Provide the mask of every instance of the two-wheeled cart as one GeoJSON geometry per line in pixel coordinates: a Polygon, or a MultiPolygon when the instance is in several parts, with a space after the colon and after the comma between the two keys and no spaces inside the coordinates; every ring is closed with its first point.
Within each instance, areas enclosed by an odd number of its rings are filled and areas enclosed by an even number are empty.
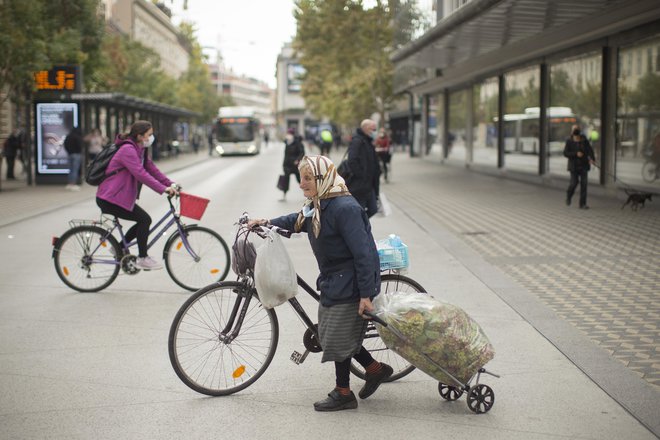
{"type": "MultiPolygon", "coordinates": [[[[482,366],[465,382],[463,382],[457,378],[443,365],[441,365],[437,362],[427,353],[420,351],[418,354],[429,363],[441,371],[444,375],[452,380],[453,384],[447,384],[440,381],[438,384],[438,390],[441,397],[448,401],[453,401],[458,400],[465,392],[467,395],[467,404],[469,409],[477,414],[482,414],[488,412],[494,404],[495,400],[495,394],[491,387],[485,384],[479,382],[482,374],[487,374],[499,378],[500,376],[488,371],[482,366]]],[[[365,314],[382,326],[385,327],[404,343],[409,346],[415,346],[410,340],[392,325],[388,325],[384,320],[372,313],[365,314]]],[[[394,347],[387,347],[396,352],[419,369],[423,371],[422,366],[417,364],[414,359],[410,359],[405,353],[398,350],[394,347]]],[[[381,336],[384,342],[387,339],[381,336]]]]}

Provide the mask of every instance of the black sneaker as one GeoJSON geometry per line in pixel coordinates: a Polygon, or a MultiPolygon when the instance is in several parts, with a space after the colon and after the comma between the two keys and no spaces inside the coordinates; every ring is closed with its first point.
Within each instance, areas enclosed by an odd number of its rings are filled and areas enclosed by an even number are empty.
{"type": "Polygon", "coordinates": [[[393,373],[392,367],[384,363],[381,363],[381,370],[377,373],[372,374],[366,373],[366,381],[363,387],[358,394],[361,399],[365,399],[372,395],[378,388],[380,384],[387,380],[393,373]]]}
{"type": "Polygon", "coordinates": [[[582,209],[586,210],[590,209],[588,205],[582,205],[581,207],[580,205],[580,209],[582,209]]]}
{"type": "Polygon", "coordinates": [[[568,197],[566,199],[566,205],[569,206],[571,205],[571,199],[572,198],[568,197]]]}
{"type": "Polygon", "coordinates": [[[357,400],[352,390],[349,395],[343,395],[334,389],[327,395],[329,396],[325,399],[314,403],[314,407],[315,411],[336,411],[348,409],[356,409],[358,405],[357,400]]]}

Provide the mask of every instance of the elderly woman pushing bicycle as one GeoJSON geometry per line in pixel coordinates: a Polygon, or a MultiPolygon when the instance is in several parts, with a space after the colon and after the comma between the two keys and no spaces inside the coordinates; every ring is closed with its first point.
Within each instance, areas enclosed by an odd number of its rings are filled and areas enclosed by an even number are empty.
{"type": "Polygon", "coordinates": [[[378,255],[368,218],[363,208],[351,195],[331,160],[323,156],[304,156],[299,166],[301,177],[300,187],[307,199],[301,211],[269,220],[250,220],[249,227],[271,224],[284,229],[308,233],[309,240],[320,270],[316,288],[320,291],[320,303],[318,313],[320,342],[323,349],[322,362],[335,361],[336,387],[329,393],[327,398],[314,404],[315,411],[333,411],[357,408],[357,400],[349,385],[351,358],[355,359],[366,370],[366,382],[358,394],[361,399],[365,399],[373,394],[382,382],[386,381],[394,371],[388,364],[377,362],[362,345],[368,322],[362,315],[365,311],[373,311],[371,299],[378,295],[380,288],[380,268],[378,255]]]}

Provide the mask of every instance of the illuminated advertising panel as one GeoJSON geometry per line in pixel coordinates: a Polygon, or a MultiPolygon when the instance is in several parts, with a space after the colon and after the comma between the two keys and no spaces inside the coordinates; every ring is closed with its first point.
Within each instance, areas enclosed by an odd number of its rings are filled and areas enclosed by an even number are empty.
{"type": "Polygon", "coordinates": [[[42,174],[69,174],[68,155],[64,147],[64,141],[67,135],[73,128],[78,126],[78,103],[36,103],[36,123],[37,173],[42,174]]]}

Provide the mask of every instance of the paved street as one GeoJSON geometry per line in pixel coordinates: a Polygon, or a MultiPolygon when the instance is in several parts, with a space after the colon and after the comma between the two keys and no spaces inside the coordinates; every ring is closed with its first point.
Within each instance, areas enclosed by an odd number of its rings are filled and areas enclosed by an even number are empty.
{"type": "MultiPolygon", "coordinates": [[[[658,352],[660,312],[660,199],[637,212],[620,209],[622,199],[590,196],[588,212],[564,205],[564,192],[395,155],[390,182],[380,187],[393,205],[392,216],[372,219],[376,238],[396,231],[411,248],[410,274],[434,296],[462,307],[485,329],[497,353],[487,367],[503,377],[483,379],[498,396],[491,412],[477,417],[468,410],[464,399],[451,403],[440,400],[436,382],[419,372],[384,387],[354,410],[336,414],[317,414],[310,406],[332,387],[333,369],[313,354],[299,367],[287,360],[292,350],[300,350],[302,329],[289,307],[279,307],[280,345],[269,371],[250,388],[227,398],[206,398],[186,388],[172,371],[167,355],[167,334],[173,315],[189,293],[181,291],[163,271],[122,277],[100,294],[78,294],[66,288],[55,275],[50,256],[50,236],[63,233],[69,218],[94,218],[97,209],[93,201],[94,187],[73,194],[60,187],[23,188],[4,184],[0,197],[0,276],[0,423],[6,428],[2,438],[306,438],[363,437],[366,432],[379,438],[536,439],[653,439],[660,433],[660,356],[658,352]]],[[[294,187],[284,203],[275,187],[283,149],[277,144],[255,158],[227,158],[208,160],[201,154],[158,163],[190,192],[213,200],[202,222],[230,241],[235,219],[245,210],[260,218],[297,210],[303,200],[294,187]]],[[[292,240],[286,244],[302,277],[313,281],[316,268],[306,239],[292,240]]],[[[145,191],[141,203],[155,218],[162,209],[162,198],[145,191]]],[[[301,297],[309,312],[315,305],[301,297]]]]}

